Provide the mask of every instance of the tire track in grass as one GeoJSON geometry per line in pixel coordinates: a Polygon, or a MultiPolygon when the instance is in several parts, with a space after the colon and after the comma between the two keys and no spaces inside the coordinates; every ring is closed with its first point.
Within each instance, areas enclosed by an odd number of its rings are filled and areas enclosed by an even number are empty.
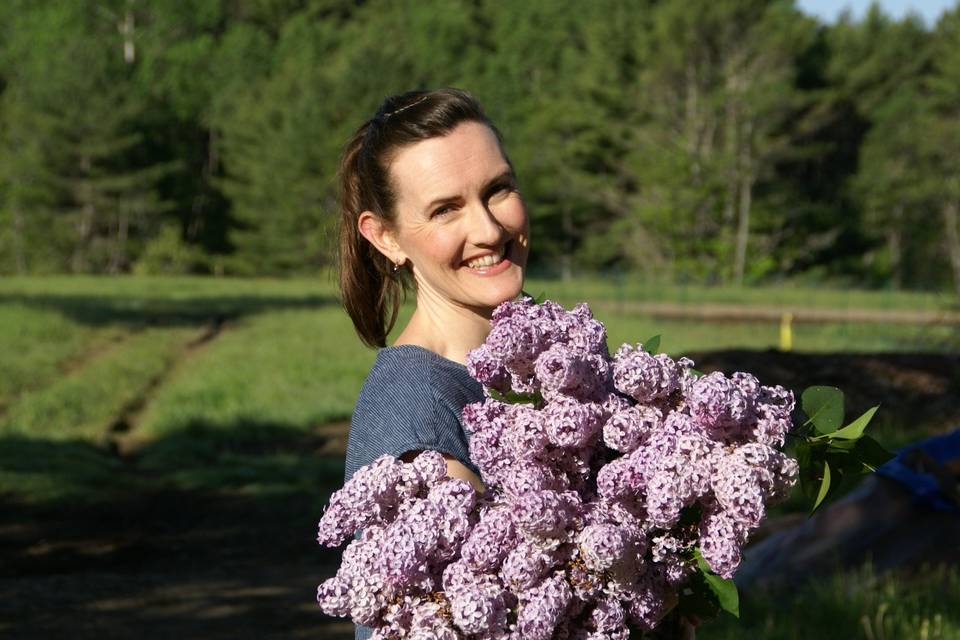
{"type": "Polygon", "coordinates": [[[104,425],[112,423],[111,417],[142,394],[142,390],[167,367],[182,344],[189,341],[196,329],[179,327],[167,329],[153,327],[132,336],[120,345],[80,368],[33,393],[25,395],[8,407],[7,415],[0,422],[0,433],[12,434],[53,441],[80,439],[99,445],[103,445],[104,425]]]}
{"type": "Polygon", "coordinates": [[[228,325],[230,318],[224,315],[217,315],[208,321],[199,335],[184,344],[177,355],[169,361],[166,367],[150,380],[140,393],[121,408],[105,429],[105,440],[111,453],[129,465],[136,465],[135,452],[143,442],[136,430],[140,418],[158,391],[184,364],[217,339],[228,325]]]}
{"type": "Polygon", "coordinates": [[[13,401],[5,400],[0,400],[0,422],[5,418],[11,405],[15,404],[17,399],[26,395],[40,391],[54,383],[58,379],[74,375],[103,358],[120,349],[135,336],[143,331],[144,327],[139,327],[129,332],[111,335],[96,341],[93,346],[81,352],[69,355],[63,360],[57,368],[57,376],[40,380],[34,384],[26,385],[19,389],[17,396],[13,401]]]}

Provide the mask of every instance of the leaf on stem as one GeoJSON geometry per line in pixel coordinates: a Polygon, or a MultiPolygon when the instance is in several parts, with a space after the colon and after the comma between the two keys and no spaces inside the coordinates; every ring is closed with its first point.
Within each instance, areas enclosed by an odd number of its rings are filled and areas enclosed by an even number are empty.
{"type": "Polygon", "coordinates": [[[807,424],[813,423],[819,433],[826,434],[834,432],[842,425],[844,417],[844,397],[842,391],[836,387],[824,386],[810,386],[801,393],[801,405],[804,412],[808,417],[807,424]]]}
{"type": "Polygon", "coordinates": [[[829,462],[824,462],[822,479],[818,495],[811,511],[812,515],[823,502],[829,492],[831,484],[831,474],[829,462]]]}
{"type": "Polygon", "coordinates": [[[876,412],[880,405],[877,405],[868,410],[853,422],[847,426],[828,434],[831,439],[856,440],[862,437],[865,429],[876,412]]]}
{"type": "Polygon", "coordinates": [[[659,348],[661,340],[661,336],[662,335],[658,334],[646,340],[641,343],[644,350],[648,353],[652,355],[656,354],[659,348]]]}

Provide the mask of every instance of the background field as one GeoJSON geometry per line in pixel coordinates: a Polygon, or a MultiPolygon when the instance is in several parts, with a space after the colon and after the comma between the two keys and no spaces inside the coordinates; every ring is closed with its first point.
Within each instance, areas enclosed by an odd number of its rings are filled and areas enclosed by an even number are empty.
{"type": "MultiPolygon", "coordinates": [[[[323,619],[313,608],[313,587],[332,572],[337,554],[316,547],[312,532],[327,497],[342,481],[342,460],[351,406],[374,356],[356,338],[327,277],[310,280],[222,280],[198,278],[11,278],[0,282],[0,561],[0,631],[15,637],[52,637],[69,629],[74,637],[110,637],[116,630],[151,627],[159,638],[174,633],[219,637],[349,637],[349,627],[323,619]]],[[[566,303],[587,300],[608,327],[612,346],[662,333],[667,352],[692,354],[702,369],[754,370],[763,380],[800,388],[815,381],[836,384],[847,390],[851,413],[881,402],[884,406],[876,433],[890,447],[960,424],[960,377],[956,330],[948,326],[809,324],[795,326],[795,353],[778,353],[778,323],[718,323],[659,319],[623,311],[624,304],[653,299],[688,305],[719,304],[921,309],[950,312],[952,300],[933,295],[830,291],[784,287],[761,290],[670,288],[633,282],[531,281],[526,288],[566,303]]],[[[822,625],[869,637],[909,637],[922,626],[930,638],[957,637],[960,591],[955,569],[915,576],[910,584],[854,574],[804,595],[803,606],[824,612],[822,625]],[[863,616],[873,620],[882,608],[886,634],[864,631],[863,616]]],[[[786,612],[775,599],[747,603],[745,627],[766,637],[813,638],[803,612],[786,612]],[[796,614],[797,625],[773,624],[796,614]]],[[[703,638],[737,637],[745,628],[727,622],[700,633],[703,638]]]]}

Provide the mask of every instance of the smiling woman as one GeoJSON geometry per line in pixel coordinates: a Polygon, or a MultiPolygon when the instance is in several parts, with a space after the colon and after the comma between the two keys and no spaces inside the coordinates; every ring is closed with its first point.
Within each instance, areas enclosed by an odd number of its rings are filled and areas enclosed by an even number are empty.
{"type": "MultiPolygon", "coordinates": [[[[385,454],[408,459],[427,449],[441,452],[447,461],[448,473],[482,487],[476,469],[469,461],[469,440],[459,417],[465,404],[483,399],[482,386],[468,374],[465,364],[468,352],[482,344],[490,329],[490,316],[497,305],[521,294],[529,248],[528,219],[512,167],[502,147],[500,136],[475,99],[463,91],[448,89],[428,92],[415,92],[387,98],[374,117],[362,125],[348,144],[341,163],[340,282],[342,301],[362,341],[379,350],[373,367],[363,385],[351,419],[345,475],[348,480],[356,470],[385,454]],[[393,345],[386,345],[403,295],[412,289],[417,307],[393,345]]],[[[369,638],[371,630],[358,626],[356,638],[369,638]]]]}

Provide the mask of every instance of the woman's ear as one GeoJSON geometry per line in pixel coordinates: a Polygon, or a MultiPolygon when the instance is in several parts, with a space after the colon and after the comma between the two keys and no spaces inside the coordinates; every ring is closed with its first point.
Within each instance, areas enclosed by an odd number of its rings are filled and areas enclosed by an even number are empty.
{"type": "Polygon", "coordinates": [[[407,258],[397,243],[393,232],[384,222],[382,218],[370,211],[363,211],[358,218],[358,229],[362,236],[368,240],[377,250],[395,264],[402,264],[407,258]]]}

